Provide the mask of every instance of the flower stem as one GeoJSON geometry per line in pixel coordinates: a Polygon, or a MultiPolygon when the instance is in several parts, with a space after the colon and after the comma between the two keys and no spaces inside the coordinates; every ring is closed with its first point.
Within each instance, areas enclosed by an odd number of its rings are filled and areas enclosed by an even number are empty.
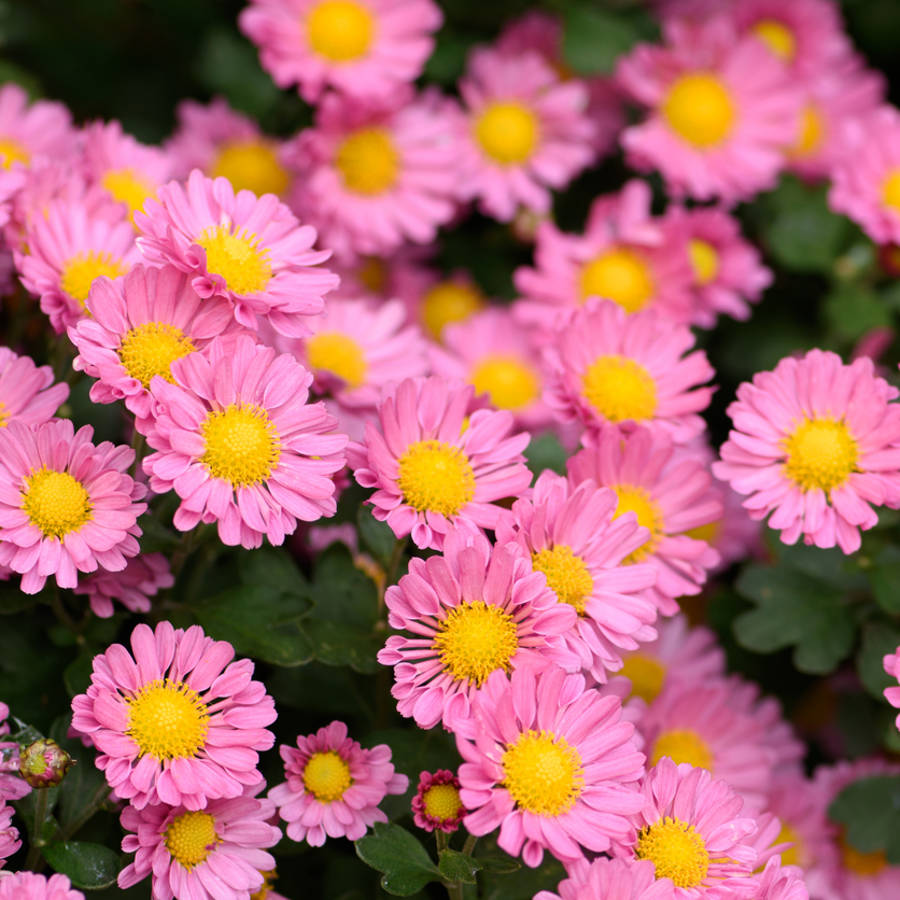
{"type": "Polygon", "coordinates": [[[35,811],[33,829],[29,837],[29,848],[25,863],[25,869],[38,872],[43,866],[43,861],[41,855],[41,848],[45,843],[42,837],[43,826],[47,813],[49,788],[36,788],[37,796],[35,802],[35,811]]]}

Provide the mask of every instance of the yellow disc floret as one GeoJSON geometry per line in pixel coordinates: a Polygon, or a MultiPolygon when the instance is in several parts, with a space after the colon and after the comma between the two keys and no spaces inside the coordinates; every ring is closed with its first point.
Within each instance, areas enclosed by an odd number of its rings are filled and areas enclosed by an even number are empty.
{"type": "Polygon", "coordinates": [[[313,51],[332,62],[345,63],[359,60],[367,54],[375,38],[376,24],[373,15],[363,4],[352,0],[323,0],[312,8],[306,19],[306,28],[309,44],[313,51]]]}
{"type": "Polygon", "coordinates": [[[650,530],[650,536],[647,542],[631,553],[624,561],[627,564],[641,561],[651,554],[658,543],[664,528],[664,520],[660,508],[647,490],[639,486],[624,484],[612,486],[618,498],[615,519],[628,512],[634,512],[637,517],[638,524],[650,530]]]}
{"type": "Polygon", "coordinates": [[[463,321],[486,307],[486,300],[474,287],[452,281],[443,281],[431,288],[423,297],[420,314],[422,323],[433,338],[440,341],[444,328],[448,325],[463,321]]]}
{"type": "Polygon", "coordinates": [[[39,529],[45,537],[58,539],[81,528],[92,516],[92,507],[88,493],[83,484],[67,472],[54,471],[45,467],[35,471],[25,479],[25,488],[22,492],[22,507],[28,516],[30,523],[39,529]]]}
{"type": "Polygon", "coordinates": [[[656,291],[655,283],[648,265],[637,252],[624,248],[613,248],[602,253],[585,264],[581,270],[579,286],[581,300],[596,297],[610,300],[618,304],[629,314],[643,309],[654,296],[656,291]]]}
{"type": "Polygon", "coordinates": [[[344,138],[338,147],[335,156],[335,165],[342,177],[345,186],[349,191],[369,196],[383,193],[395,184],[400,170],[400,157],[389,132],[379,128],[366,128],[357,131],[344,138]]]}
{"type": "Polygon", "coordinates": [[[288,173],[280,163],[272,146],[260,140],[247,140],[226,143],[220,150],[210,169],[210,176],[215,177],[223,176],[230,181],[235,191],[246,189],[259,196],[270,193],[281,196],[286,190],[290,180],[288,173]]]}
{"type": "Polygon", "coordinates": [[[477,600],[463,603],[452,609],[439,625],[433,644],[444,668],[456,680],[465,680],[480,688],[492,672],[500,669],[509,672],[511,660],[518,648],[518,632],[516,623],[512,616],[500,607],[477,600]]]}
{"type": "Polygon", "coordinates": [[[792,31],[780,21],[772,19],[762,19],[755,23],[751,30],[767,47],[776,57],[785,62],[789,62],[793,60],[796,54],[796,39],[792,31]]]}
{"type": "Polygon", "coordinates": [[[655,382],[646,367],[627,357],[615,355],[599,356],[587,369],[583,376],[583,392],[586,399],[603,418],[614,423],[630,420],[638,422],[653,419],[657,404],[655,382]]]}
{"type": "Polygon", "coordinates": [[[474,126],[476,140],[487,157],[494,162],[502,166],[507,166],[523,163],[533,155],[539,140],[539,125],[535,113],[526,106],[517,102],[493,102],[487,106],[477,119],[474,126]]]}
{"type": "Polygon", "coordinates": [[[207,228],[195,241],[206,251],[206,268],[209,273],[220,275],[224,279],[227,289],[239,295],[255,294],[264,291],[272,276],[269,249],[259,249],[260,240],[256,235],[239,230],[233,233],[230,225],[220,225],[207,228]]]}
{"type": "Polygon", "coordinates": [[[185,868],[189,870],[204,862],[220,840],[215,829],[215,818],[210,814],[198,811],[190,811],[177,816],[166,829],[164,839],[166,848],[172,857],[185,868]]]}
{"type": "Polygon", "coordinates": [[[844,483],[852,472],[858,471],[858,450],[856,442],[845,423],[841,420],[825,417],[804,420],[783,442],[786,458],[784,469],[786,475],[804,491],[819,489],[827,493],[844,483]]]}
{"type": "Polygon", "coordinates": [[[126,204],[132,221],[134,212],[142,210],[144,203],[148,198],[156,195],[156,188],[150,181],[136,173],[132,169],[110,170],[104,174],[101,180],[101,184],[115,200],[126,204]]]}
{"type": "Polygon", "coordinates": [[[124,367],[130,376],[138,380],[145,388],[149,388],[150,382],[154,376],[159,375],[169,382],[174,382],[171,373],[171,363],[189,353],[194,352],[196,348],[190,339],[180,328],[165,322],[148,322],[131,328],[123,338],[118,353],[124,367]]]}
{"type": "Polygon", "coordinates": [[[811,155],[818,151],[824,142],[826,126],[824,118],[815,104],[809,103],[804,107],[801,117],[798,136],[795,142],[787,151],[788,157],[792,159],[802,159],[811,155]]]}
{"type": "Polygon", "coordinates": [[[571,547],[564,545],[558,545],[551,548],[547,548],[532,553],[533,570],[544,572],[548,585],[560,602],[568,603],[575,608],[579,615],[584,615],[587,602],[593,590],[593,580],[583,559],[572,551],[571,547]]]}
{"type": "Polygon", "coordinates": [[[344,334],[336,331],[322,331],[308,338],[306,342],[307,359],[311,368],[318,372],[329,372],[339,377],[351,388],[358,388],[366,381],[367,365],[362,346],[355,340],[344,334]]]}
{"type": "Polygon", "coordinates": [[[434,440],[427,440],[412,443],[398,461],[399,474],[397,483],[405,502],[420,512],[431,511],[450,517],[454,516],[473,499],[475,491],[475,476],[470,462],[463,450],[446,442],[434,440]]]}
{"type": "Polygon", "coordinates": [[[838,842],[840,850],[841,861],[844,867],[859,876],[868,877],[879,874],[888,864],[885,851],[881,850],[866,852],[858,850],[847,841],[846,836],[843,832],[839,835],[838,842]]]}
{"type": "Polygon", "coordinates": [[[656,659],[641,653],[632,653],[624,658],[624,664],[617,674],[627,677],[631,683],[631,693],[650,703],[659,695],[665,682],[666,672],[665,666],[656,659]]]}
{"type": "Polygon", "coordinates": [[[681,138],[699,149],[707,149],[722,143],[732,132],[736,117],[735,106],[729,91],[719,78],[709,73],[696,72],[681,76],[670,86],[662,105],[662,112],[669,125],[681,138]]]}
{"type": "Polygon", "coordinates": [[[524,409],[532,404],[540,395],[540,382],[534,369],[522,361],[519,357],[512,355],[492,354],[482,360],[471,373],[470,380],[478,394],[487,393],[494,407],[515,411],[524,409]]]}
{"type": "Polygon", "coordinates": [[[128,709],[128,724],[125,732],[138,746],[140,756],[149,755],[159,761],[194,757],[204,747],[208,730],[209,710],[197,693],[184,682],[176,682],[168,678],[155,680],[145,685],[134,695],[126,698],[128,709]]]}
{"type": "Polygon", "coordinates": [[[19,142],[7,137],[0,137],[0,166],[4,169],[9,169],[16,162],[20,162],[26,165],[30,162],[30,154],[19,142]]]}
{"type": "Polygon", "coordinates": [[[674,729],[660,733],[655,743],[648,766],[655,766],[662,758],[667,757],[677,764],[687,763],[697,768],[703,768],[711,771],[713,763],[713,755],[708,745],[695,731],[687,729],[674,729]]]}
{"type": "Polygon", "coordinates": [[[885,206],[897,212],[900,212],[900,168],[895,168],[889,171],[882,184],[882,199],[885,206]]]}
{"type": "Polygon", "coordinates": [[[434,784],[424,792],[423,797],[424,810],[427,815],[439,821],[443,821],[456,818],[461,815],[464,810],[460,798],[459,790],[452,784],[447,783],[443,784],[434,784]]]}
{"type": "Polygon", "coordinates": [[[264,871],[260,873],[263,877],[263,884],[258,890],[250,894],[249,900],[266,900],[272,888],[273,883],[278,877],[275,869],[268,871],[264,871]]]}
{"type": "Polygon", "coordinates": [[[313,752],[303,771],[303,781],[306,791],[312,794],[316,800],[322,803],[330,803],[341,799],[346,790],[351,786],[352,782],[349,765],[335,750],[313,752]]]}
{"type": "Polygon", "coordinates": [[[257,406],[230,404],[225,410],[211,412],[201,427],[206,449],[200,459],[208,468],[213,477],[225,479],[235,487],[252,485],[266,481],[277,464],[280,457],[280,440],[275,428],[264,409],[257,406]]]}
{"type": "Polygon", "coordinates": [[[544,816],[558,816],[570,810],[582,792],[584,785],[582,761],[577,749],[569,744],[564,738],[547,731],[530,730],[519,735],[515,743],[507,747],[501,759],[504,776],[503,784],[519,808],[532,814],[544,816]]]}
{"type": "Polygon", "coordinates": [[[113,258],[110,253],[102,251],[86,251],[78,254],[66,260],[62,267],[60,277],[61,287],[66,294],[77,301],[83,310],[91,287],[96,278],[104,276],[114,279],[126,273],[129,267],[120,260],[113,258]]]}
{"type": "Polygon", "coordinates": [[[638,859],[647,859],[654,863],[656,879],[670,878],[676,887],[691,888],[699,886],[706,878],[710,860],[704,839],[693,826],[678,819],[665,817],[653,825],[642,828],[639,832],[635,853],[638,859]]]}
{"type": "Polygon", "coordinates": [[[701,285],[709,284],[716,278],[719,268],[719,255],[717,251],[709,242],[696,238],[690,240],[688,246],[690,258],[696,282],[701,285]]]}
{"type": "Polygon", "coordinates": [[[781,851],[781,859],[783,867],[791,865],[805,867],[807,864],[804,858],[802,842],[794,828],[789,823],[784,823],[776,839],[773,843],[776,845],[787,843],[793,845],[781,851]]]}

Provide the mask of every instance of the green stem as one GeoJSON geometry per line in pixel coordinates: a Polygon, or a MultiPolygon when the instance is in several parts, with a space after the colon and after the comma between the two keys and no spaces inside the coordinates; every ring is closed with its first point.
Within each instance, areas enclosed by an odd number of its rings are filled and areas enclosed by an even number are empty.
{"type": "Polygon", "coordinates": [[[457,881],[458,882],[445,882],[444,885],[448,893],[449,900],[463,900],[464,896],[462,883],[457,881]]]}
{"type": "Polygon", "coordinates": [[[135,455],[131,470],[131,477],[135,478],[139,469],[144,454],[145,446],[145,437],[135,429],[132,436],[131,447],[135,451],[135,455]]]}
{"type": "Polygon", "coordinates": [[[37,797],[35,803],[35,813],[33,830],[29,837],[29,848],[25,864],[25,870],[38,871],[43,867],[43,861],[41,855],[41,848],[45,843],[41,835],[45,818],[47,814],[48,800],[48,788],[37,788],[37,797]]]}
{"type": "Polygon", "coordinates": [[[65,608],[58,587],[54,584],[50,597],[50,604],[51,608],[58,620],[70,630],[78,639],[79,644],[83,642],[83,637],[81,637],[81,633],[87,621],[87,616],[83,619],[81,623],[76,623],[65,608]]]}
{"type": "Polygon", "coordinates": [[[466,840],[463,846],[462,852],[467,855],[472,856],[478,839],[476,835],[469,835],[466,840]]]}
{"type": "Polygon", "coordinates": [[[449,844],[449,835],[441,830],[436,828],[435,832],[436,848],[439,856],[442,851],[448,848],[449,844]]]}

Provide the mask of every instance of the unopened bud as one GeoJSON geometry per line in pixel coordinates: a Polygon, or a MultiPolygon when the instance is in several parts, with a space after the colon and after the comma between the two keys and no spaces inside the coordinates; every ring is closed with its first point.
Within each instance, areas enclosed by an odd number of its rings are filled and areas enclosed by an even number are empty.
{"type": "Polygon", "coordinates": [[[20,749],[19,771],[25,781],[34,788],[42,788],[54,786],[60,783],[75,761],[55,740],[42,738],[20,749]]]}

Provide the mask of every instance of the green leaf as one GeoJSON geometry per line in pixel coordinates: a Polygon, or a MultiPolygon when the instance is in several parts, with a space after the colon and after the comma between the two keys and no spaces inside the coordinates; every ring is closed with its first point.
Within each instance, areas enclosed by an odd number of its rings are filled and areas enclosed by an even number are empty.
{"type": "Polygon", "coordinates": [[[461,882],[467,884],[475,884],[477,880],[477,873],[482,867],[480,862],[471,856],[452,849],[445,849],[440,852],[438,867],[443,878],[450,882],[461,882]]]}
{"type": "Polygon", "coordinates": [[[305,578],[288,553],[275,548],[264,547],[250,553],[240,554],[239,559],[239,577],[242,584],[253,587],[258,586],[304,600],[308,595],[308,586],[305,578]]]}
{"type": "Polygon", "coordinates": [[[893,615],[900,615],[900,548],[893,545],[888,545],[877,555],[868,573],[873,594],[878,605],[886,612],[893,615]]]}
{"type": "Polygon", "coordinates": [[[93,652],[82,652],[63,670],[63,680],[68,694],[72,697],[84,692],[89,685],[93,667],[93,652]]]}
{"type": "Polygon", "coordinates": [[[891,326],[892,318],[890,309],[883,299],[874,291],[858,285],[840,285],[825,297],[823,309],[826,323],[841,339],[854,342],[867,332],[875,328],[891,326]]]}
{"type": "Polygon", "coordinates": [[[896,685],[896,680],[891,678],[884,670],[883,659],[886,654],[893,654],[900,645],[900,628],[882,621],[871,621],[864,626],[860,648],[857,657],[857,669],[861,680],[868,691],[878,699],[884,699],[883,694],[884,689],[892,684],[896,685]]]}
{"type": "Polygon", "coordinates": [[[525,455],[530,469],[536,477],[547,468],[559,474],[566,474],[566,461],[569,455],[556,436],[548,431],[533,437],[525,451],[525,455]]]}
{"type": "Polygon", "coordinates": [[[501,855],[497,854],[478,856],[478,861],[484,871],[499,874],[509,874],[515,872],[521,868],[521,864],[514,858],[505,854],[501,855]]]}
{"type": "Polygon", "coordinates": [[[579,75],[610,74],[618,58],[629,51],[652,29],[647,26],[648,19],[602,9],[591,5],[570,5],[566,10],[564,21],[563,56],[566,63],[579,75]]]}
{"type": "Polygon", "coordinates": [[[829,806],[829,818],[845,826],[845,837],[852,847],[863,853],[885,851],[890,864],[900,864],[900,776],[876,776],[859,779],[847,786],[829,806]]]}
{"type": "Polygon", "coordinates": [[[381,885],[387,893],[397,896],[409,896],[415,894],[430,882],[441,880],[441,874],[420,842],[411,834],[401,827],[393,824],[375,823],[372,833],[355,842],[356,852],[360,859],[371,867],[383,873],[381,885]]]}
{"type": "Polygon", "coordinates": [[[357,515],[357,524],[361,540],[365,548],[384,566],[388,563],[396,545],[397,539],[389,525],[375,519],[369,507],[364,505],[359,508],[357,515]]]}
{"type": "Polygon", "coordinates": [[[67,875],[74,887],[88,890],[105,888],[113,884],[117,877],[120,867],[119,855],[109,848],[99,844],[84,842],[67,841],[52,843],[42,848],[42,853],[45,859],[55,871],[67,875]]]}

